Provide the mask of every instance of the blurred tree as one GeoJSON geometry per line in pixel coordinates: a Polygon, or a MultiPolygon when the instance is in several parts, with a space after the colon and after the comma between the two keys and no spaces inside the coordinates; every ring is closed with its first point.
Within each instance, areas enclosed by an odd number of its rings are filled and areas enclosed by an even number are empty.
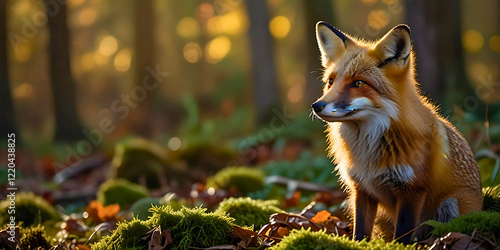
{"type": "Polygon", "coordinates": [[[0,132],[3,139],[9,133],[15,133],[17,132],[14,113],[14,109],[9,82],[9,67],[7,53],[7,17],[6,19],[7,11],[7,1],[3,0],[5,1],[0,1],[0,65],[2,65],[0,68],[0,120],[2,121],[0,124],[0,132]]]}
{"type": "Polygon", "coordinates": [[[302,3],[305,10],[306,37],[307,55],[307,69],[308,71],[306,77],[307,81],[306,84],[305,95],[306,105],[312,104],[315,101],[322,95],[322,84],[318,77],[321,76],[321,69],[322,69],[319,50],[317,45],[315,33],[315,26],[318,21],[326,21],[330,23],[334,23],[334,16],[332,2],[331,0],[303,0],[302,3]]]}
{"type": "Polygon", "coordinates": [[[83,128],[78,119],[76,92],[76,87],[71,74],[70,61],[69,38],[69,32],[67,24],[67,8],[66,4],[59,4],[54,1],[48,0],[44,0],[48,23],[50,36],[49,45],[49,58],[50,74],[52,82],[51,86],[54,100],[55,126],[55,139],[61,141],[74,141],[84,137],[82,133],[83,128]]]}
{"type": "Polygon", "coordinates": [[[255,104],[258,124],[262,124],[268,117],[271,113],[271,109],[279,102],[280,97],[277,84],[275,72],[275,66],[274,53],[271,35],[268,28],[269,22],[269,17],[268,8],[266,4],[266,0],[252,0],[247,2],[246,0],[250,22],[249,33],[251,52],[251,60],[254,102],[255,104]]]}
{"type": "Polygon", "coordinates": [[[455,104],[463,104],[465,97],[469,95],[474,95],[471,84],[467,77],[465,69],[461,38],[461,15],[459,2],[452,0],[435,1],[433,0],[424,0],[418,1],[406,0],[406,15],[408,23],[411,27],[413,46],[417,56],[417,77],[421,85],[424,92],[428,94],[433,101],[443,105],[442,109],[449,109],[455,104]]]}
{"type": "MultiPolygon", "coordinates": [[[[153,0],[142,0],[140,1],[134,1],[134,9],[135,17],[134,21],[135,29],[135,59],[136,57],[135,69],[134,86],[142,85],[146,76],[151,75],[147,68],[154,70],[156,69],[155,50],[155,38],[154,34],[155,30],[155,18],[153,6],[153,0]]],[[[147,138],[151,138],[153,135],[153,122],[150,120],[154,118],[152,110],[154,98],[157,88],[147,90],[145,99],[140,102],[134,112],[134,118],[132,122],[132,128],[134,133],[147,138]]],[[[148,79],[149,84],[153,84],[156,80],[153,76],[148,79]]]]}

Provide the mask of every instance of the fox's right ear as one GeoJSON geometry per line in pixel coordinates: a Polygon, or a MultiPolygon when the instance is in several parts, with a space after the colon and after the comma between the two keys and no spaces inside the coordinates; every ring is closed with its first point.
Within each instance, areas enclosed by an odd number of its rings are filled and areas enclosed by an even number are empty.
{"type": "Polygon", "coordinates": [[[330,64],[328,63],[333,61],[342,55],[345,51],[345,44],[349,39],[347,36],[326,22],[321,21],[316,24],[316,36],[322,59],[322,66],[326,67],[330,64]]]}

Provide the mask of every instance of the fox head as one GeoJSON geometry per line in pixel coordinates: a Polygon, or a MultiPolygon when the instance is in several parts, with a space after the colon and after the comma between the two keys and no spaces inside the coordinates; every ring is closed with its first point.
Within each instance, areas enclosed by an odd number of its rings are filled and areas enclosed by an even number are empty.
{"type": "Polygon", "coordinates": [[[318,117],[327,122],[368,121],[379,118],[389,121],[397,118],[401,106],[406,102],[413,101],[406,92],[413,96],[417,93],[414,80],[412,47],[409,27],[405,25],[399,25],[395,27],[379,40],[374,42],[368,42],[350,36],[336,29],[326,22],[317,22],[316,31],[317,40],[321,54],[322,65],[324,69],[323,81],[325,82],[322,95],[312,106],[313,111],[318,117]]]}

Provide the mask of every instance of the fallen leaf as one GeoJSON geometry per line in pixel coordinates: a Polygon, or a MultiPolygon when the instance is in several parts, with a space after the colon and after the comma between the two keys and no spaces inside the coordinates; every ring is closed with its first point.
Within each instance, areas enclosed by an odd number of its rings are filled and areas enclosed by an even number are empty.
{"type": "Polygon", "coordinates": [[[330,218],[331,214],[331,213],[325,210],[318,212],[312,219],[311,217],[311,221],[320,224],[324,223],[330,218]]]}
{"type": "Polygon", "coordinates": [[[86,211],[87,212],[90,219],[96,224],[113,220],[118,220],[117,215],[120,210],[120,208],[119,204],[112,204],[104,207],[99,201],[91,201],[89,205],[87,206],[86,211]]]}

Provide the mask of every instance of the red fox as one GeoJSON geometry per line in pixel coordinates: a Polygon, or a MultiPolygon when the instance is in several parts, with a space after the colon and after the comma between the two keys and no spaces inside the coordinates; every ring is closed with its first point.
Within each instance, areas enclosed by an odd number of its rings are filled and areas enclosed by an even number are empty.
{"type": "Polygon", "coordinates": [[[469,145],[452,124],[438,114],[435,107],[425,98],[420,95],[415,77],[414,61],[409,26],[399,24],[377,42],[367,42],[348,35],[323,22],[316,24],[316,32],[324,73],[324,94],[312,106],[313,113],[328,124],[327,134],[330,156],[334,156],[343,186],[350,193],[349,206],[354,225],[354,239],[381,237],[387,240],[398,239],[407,244],[419,236],[413,231],[422,222],[430,219],[446,222],[459,215],[482,210],[482,197],[479,171],[469,145]]]}

